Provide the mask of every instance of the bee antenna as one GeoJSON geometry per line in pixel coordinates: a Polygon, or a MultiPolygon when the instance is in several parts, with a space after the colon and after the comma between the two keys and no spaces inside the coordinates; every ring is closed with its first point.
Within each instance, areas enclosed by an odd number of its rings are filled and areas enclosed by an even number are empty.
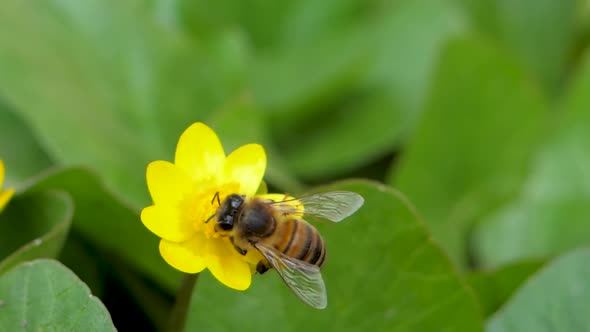
{"type": "MultiPolygon", "coordinates": [[[[213,204],[216,199],[217,201],[219,206],[221,206],[219,195],[219,194],[218,190],[213,197],[211,201],[211,204],[213,204]]],[[[208,218],[210,219],[213,217],[208,218]]]]}
{"type": "Polygon", "coordinates": [[[217,214],[214,214],[212,215],[204,221],[206,222],[204,223],[207,223],[217,214]]]}

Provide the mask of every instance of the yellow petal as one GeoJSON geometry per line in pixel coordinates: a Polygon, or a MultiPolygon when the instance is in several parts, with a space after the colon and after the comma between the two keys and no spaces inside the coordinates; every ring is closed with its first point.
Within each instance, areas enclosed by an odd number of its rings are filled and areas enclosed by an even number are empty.
{"type": "Polygon", "coordinates": [[[240,184],[240,193],[250,196],[255,194],[262,180],[266,167],[266,155],[263,147],[258,144],[247,144],[232,152],[225,161],[224,174],[224,182],[234,182],[240,184]]]}
{"type": "Polygon", "coordinates": [[[184,196],[191,192],[193,188],[193,184],[189,175],[181,169],[169,162],[165,161],[154,161],[148,165],[146,175],[148,188],[151,195],[152,199],[155,204],[162,204],[172,206],[177,206],[184,196]]]}
{"type": "Polygon", "coordinates": [[[243,258],[246,262],[252,266],[256,267],[257,263],[263,259],[264,257],[259,251],[255,249],[252,249],[248,251],[248,252],[243,258]]]}
{"type": "Polygon", "coordinates": [[[286,194],[280,194],[272,193],[270,194],[258,195],[258,197],[271,200],[275,202],[283,202],[288,206],[294,208],[290,215],[297,217],[303,217],[304,213],[304,207],[302,203],[293,197],[286,194]]]}
{"type": "Polygon", "coordinates": [[[242,257],[232,246],[227,239],[219,238],[209,238],[206,258],[207,266],[215,278],[228,287],[238,290],[244,290],[250,287],[251,281],[251,271],[248,263],[244,261],[242,257]]]}
{"type": "Polygon", "coordinates": [[[206,267],[206,263],[204,257],[206,245],[206,237],[201,233],[196,233],[194,237],[186,242],[180,243],[171,242],[163,239],[160,242],[159,250],[161,255],[167,263],[178,270],[187,273],[197,273],[202,271],[206,267]]]}
{"type": "Polygon", "coordinates": [[[196,181],[203,181],[213,178],[217,180],[221,174],[225,157],[225,153],[217,135],[214,131],[203,123],[197,122],[184,131],[180,138],[176,149],[175,158],[175,164],[184,170],[196,181]]]}
{"type": "Polygon", "coordinates": [[[2,160],[0,160],[0,191],[2,190],[2,186],[4,181],[5,171],[5,169],[4,164],[2,160]]]}
{"type": "Polygon", "coordinates": [[[174,242],[183,242],[193,237],[195,232],[192,221],[187,218],[182,216],[177,209],[167,208],[166,206],[158,205],[152,205],[143,209],[141,213],[141,219],[144,225],[152,232],[161,238],[174,242]]]}
{"type": "Polygon", "coordinates": [[[2,192],[0,190],[0,213],[14,194],[14,189],[8,189],[2,192]]]}

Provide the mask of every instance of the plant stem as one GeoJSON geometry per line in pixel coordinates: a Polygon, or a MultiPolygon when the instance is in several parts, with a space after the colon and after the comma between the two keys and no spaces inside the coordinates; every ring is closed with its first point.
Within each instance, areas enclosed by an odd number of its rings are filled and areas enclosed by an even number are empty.
{"type": "Polygon", "coordinates": [[[171,312],[168,329],[169,332],[180,332],[184,331],[185,324],[186,322],[186,318],[190,302],[194,287],[198,279],[199,273],[195,274],[184,274],[180,287],[177,293],[174,305],[171,312]]]}

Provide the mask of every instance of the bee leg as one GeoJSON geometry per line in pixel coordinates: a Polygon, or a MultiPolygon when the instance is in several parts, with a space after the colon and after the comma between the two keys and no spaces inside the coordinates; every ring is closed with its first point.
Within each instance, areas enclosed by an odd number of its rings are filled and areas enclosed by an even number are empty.
{"type": "Polygon", "coordinates": [[[231,242],[234,247],[241,255],[245,255],[247,254],[247,250],[245,250],[241,248],[234,243],[234,237],[232,236],[231,235],[230,240],[231,242]]]}
{"type": "Polygon", "coordinates": [[[262,259],[261,261],[259,261],[256,267],[256,271],[260,274],[264,274],[265,272],[269,270],[269,267],[263,263],[262,259]]]}
{"type": "Polygon", "coordinates": [[[245,250],[235,245],[234,246],[234,247],[240,254],[245,256],[247,254],[247,250],[245,250]]]}

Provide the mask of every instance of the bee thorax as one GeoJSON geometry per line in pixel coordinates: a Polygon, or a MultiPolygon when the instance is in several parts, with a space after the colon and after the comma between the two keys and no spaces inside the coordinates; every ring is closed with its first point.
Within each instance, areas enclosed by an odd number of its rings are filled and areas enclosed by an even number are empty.
{"type": "Polygon", "coordinates": [[[245,237],[253,240],[266,237],[270,235],[275,231],[276,223],[271,210],[266,205],[260,204],[252,204],[251,208],[245,209],[240,217],[240,224],[239,226],[245,237]]]}

